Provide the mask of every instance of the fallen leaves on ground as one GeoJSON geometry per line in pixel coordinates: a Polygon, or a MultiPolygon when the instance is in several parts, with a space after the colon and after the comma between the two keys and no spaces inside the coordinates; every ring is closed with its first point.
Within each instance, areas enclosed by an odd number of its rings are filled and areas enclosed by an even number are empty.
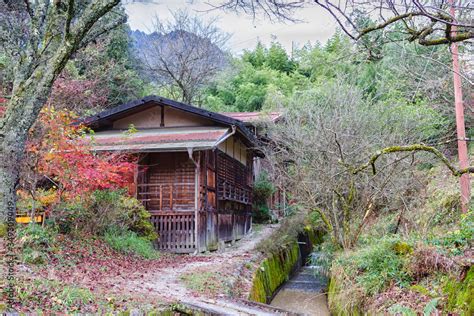
{"type": "Polygon", "coordinates": [[[151,271],[155,273],[165,268],[178,268],[190,263],[210,261],[212,257],[206,256],[178,255],[163,252],[158,259],[149,260],[119,253],[110,248],[102,239],[90,236],[83,236],[74,239],[64,235],[59,238],[54,252],[49,254],[49,263],[42,265],[18,265],[16,280],[17,284],[15,308],[20,312],[65,312],[91,312],[128,310],[132,305],[137,305],[141,308],[147,304],[153,307],[161,304],[164,300],[160,293],[156,293],[153,288],[148,288],[146,296],[127,286],[128,283],[147,279],[151,271]]]}

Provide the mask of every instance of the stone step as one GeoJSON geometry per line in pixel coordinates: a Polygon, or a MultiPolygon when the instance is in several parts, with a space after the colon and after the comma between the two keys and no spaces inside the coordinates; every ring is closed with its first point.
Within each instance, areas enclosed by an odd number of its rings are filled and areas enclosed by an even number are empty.
{"type": "Polygon", "coordinates": [[[233,301],[220,299],[218,300],[183,300],[179,302],[181,305],[194,311],[198,311],[202,312],[206,315],[226,315],[237,316],[256,315],[260,316],[283,315],[291,316],[296,314],[282,309],[265,304],[256,303],[248,301],[233,301]]]}

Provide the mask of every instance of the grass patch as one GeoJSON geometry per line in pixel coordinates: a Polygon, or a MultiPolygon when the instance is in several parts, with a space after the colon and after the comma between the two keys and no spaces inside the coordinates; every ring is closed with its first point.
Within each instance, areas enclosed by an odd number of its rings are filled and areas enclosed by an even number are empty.
{"type": "Polygon", "coordinates": [[[64,285],[57,281],[41,279],[31,281],[21,280],[17,286],[15,294],[22,311],[32,312],[40,314],[45,311],[68,312],[85,312],[92,311],[91,307],[98,304],[100,300],[88,289],[69,285],[64,285]]]}
{"type": "Polygon", "coordinates": [[[270,255],[278,253],[286,248],[297,240],[298,235],[304,231],[306,225],[305,220],[305,214],[296,214],[282,220],[280,225],[277,230],[273,232],[269,238],[264,239],[257,244],[256,250],[265,254],[270,255]]]}
{"type": "Polygon", "coordinates": [[[186,287],[190,289],[199,293],[215,295],[222,292],[223,287],[222,278],[218,275],[220,274],[207,271],[199,271],[185,274],[181,276],[181,280],[184,282],[186,287]]]}
{"type": "Polygon", "coordinates": [[[258,233],[262,231],[265,226],[264,224],[258,224],[252,223],[252,230],[256,233],[258,233]]]}
{"type": "Polygon", "coordinates": [[[67,307],[78,306],[85,305],[93,301],[94,297],[89,289],[80,288],[71,286],[67,286],[58,294],[57,301],[59,303],[63,303],[67,307]]]}
{"type": "Polygon", "coordinates": [[[155,250],[151,242],[147,239],[143,237],[139,237],[135,232],[127,231],[120,232],[115,230],[111,230],[106,232],[104,238],[107,243],[115,250],[127,254],[136,255],[146,259],[155,259],[159,258],[159,252],[155,250]]]}
{"type": "MultiPolygon", "coordinates": [[[[40,279],[34,279],[19,277],[15,287],[15,302],[14,308],[21,315],[96,315],[129,315],[132,310],[140,310],[139,314],[150,315],[161,315],[160,311],[168,307],[168,303],[154,299],[150,300],[113,293],[101,292],[96,292],[88,288],[77,286],[54,280],[40,279]]],[[[5,312],[5,307],[0,300],[0,314],[5,312]]]]}
{"type": "Polygon", "coordinates": [[[410,246],[405,243],[400,242],[398,238],[394,237],[387,237],[367,245],[354,252],[348,253],[338,258],[336,264],[341,265],[344,271],[362,287],[368,295],[373,295],[382,291],[388,287],[392,283],[401,286],[407,286],[411,279],[408,273],[404,268],[407,261],[407,256],[410,252],[410,246]]]}
{"type": "Polygon", "coordinates": [[[31,264],[44,264],[48,262],[50,253],[56,251],[56,244],[57,232],[52,228],[48,226],[44,226],[33,223],[25,226],[19,226],[17,230],[18,244],[21,250],[21,257],[23,262],[31,264]]]}

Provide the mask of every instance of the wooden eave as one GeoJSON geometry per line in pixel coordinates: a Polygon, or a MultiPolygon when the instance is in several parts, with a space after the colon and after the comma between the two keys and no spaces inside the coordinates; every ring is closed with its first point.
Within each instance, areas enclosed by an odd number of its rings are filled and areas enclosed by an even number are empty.
{"type": "Polygon", "coordinates": [[[145,110],[154,106],[167,106],[208,119],[218,124],[228,126],[236,126],[238,134],[242,135],[248,146],[254,148],[258,145],[258,141],[242,122],[227,116],[200,108],[183,103],[158,96],[152,95],[117,106],[81,120],[80,122],[90,127],[95,130],[99,131],[111,125],[113,121],[141,111],[145,110]]]}

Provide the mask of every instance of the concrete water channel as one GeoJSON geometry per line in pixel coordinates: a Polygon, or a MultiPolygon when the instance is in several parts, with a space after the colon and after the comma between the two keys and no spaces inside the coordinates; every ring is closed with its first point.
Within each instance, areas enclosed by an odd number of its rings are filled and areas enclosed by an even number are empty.
{"type": "MultiPolygon", "coordinates": [[[[327,299],[325,292],[327,288],[327,279],[321,272],[321,268],[316,265],[311,265],[309,264],[302,266],[279,290],[271,302],[270,305],[301,315],[324,316],[330,315],[330,312],[328,308],[327,299]]],[[[314,258],[318,256],[317,252],[310,255],[314,258]]],[[[314,260],[309,260],[309,262],[314,262],[314,260]]]]}
{"type": "MultiPolygon", "coordinates": [[[[330,314],[327,303],[327,298],[325,293],[327,286],[327,279],[321,274],[318,266],[305,265],[301,267],[285,284],[281,286],[277,293],[271,301],[270,305],[243,300],[202,300],[198,301],[191,299],[184,300],[179,303],[193,311],[201,311],[197,315],[233,315],[238,316],[249,315],[265,316],[284,315],[288,316],[299,315],[322,316],[329,316],[330,314]]],[[[193,313],[183,313],[182,315],[196,315],[193,313]]]]}
{"type": "Polygon", "coordinates": [[[298,315],[326,316],[331,315],[328,306],[326,292],[328,283],[322,268],[318,265],[320,253],[313,249],[315,243],[311,242],[309,236],[301,235],[298,239],[298,245],[289,246],[281,252],[267,257],[256,271],[253,282],[254,286],[248,300],[235,298],[203,299],[198,300],[191,298],[182,299],[173,310],[182,313],[179,315],[255,315],[260,316],[283,315],[289,316],[298,315]],[[290,279],[285,281],[286,276],[290,279]]]}

